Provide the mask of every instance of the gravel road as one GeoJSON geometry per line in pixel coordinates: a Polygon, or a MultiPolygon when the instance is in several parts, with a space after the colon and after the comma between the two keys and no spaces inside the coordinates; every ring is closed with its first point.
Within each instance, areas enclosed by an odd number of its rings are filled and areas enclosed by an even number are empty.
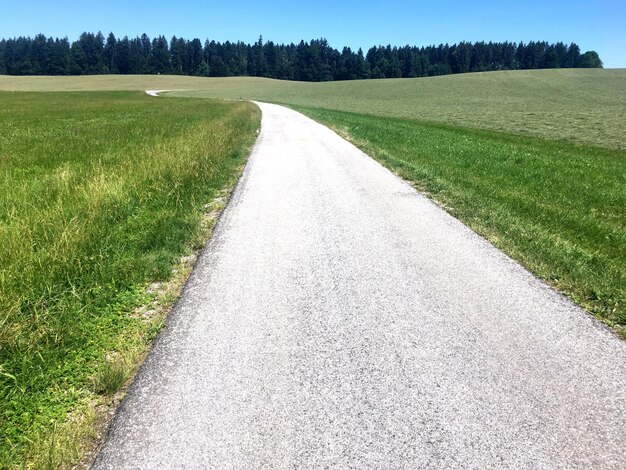
{"type": "Polygon", "coordinates": [[[626,343],[384,168],[326,128],[293,111],[275,105],[259,104],[263,112],[262,130],[243,177],[170,318],[117,415],[107,440],[94,465],[94,469],[324,469],[502,469],[626,469],[626,343]]]}

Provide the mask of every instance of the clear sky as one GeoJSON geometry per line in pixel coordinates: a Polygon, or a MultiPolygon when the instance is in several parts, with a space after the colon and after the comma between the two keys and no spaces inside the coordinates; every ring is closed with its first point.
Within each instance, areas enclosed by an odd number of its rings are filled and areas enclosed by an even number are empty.
{"type": "Polygon", "coordinates": [[[148,0],[108,0],[95,2],[87,0],[0,0],[0,37],[33,36],[38,33],[75,40],[83,31],[108,33],[112,31],[117,36],[137,36],[145,32],[150,37],[161,34],[169,38],[174,35],[192,38],[253,42],[262,34],[265,39],[286,43],[325,37],[334,48],[349,47],[366,49],[374,45],[424,45],[465,41],[523,41],[538,40],[572,42],[578,43],[582,51],[596,50],[607,67],[626,67],[626,0],[476,0],[472,2],[457,0],[408,1],[380,0],[305,0],[301,2],[280,0],[251,1],[247,0],[148,0]]]}

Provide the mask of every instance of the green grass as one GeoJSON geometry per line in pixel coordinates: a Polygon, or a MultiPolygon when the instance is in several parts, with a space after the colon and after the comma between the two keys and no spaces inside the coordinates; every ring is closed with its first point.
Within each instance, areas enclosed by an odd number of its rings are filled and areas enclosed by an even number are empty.
{"type": "Polygon", "coordinates": [[[115,356],[104,363],[96,374],[93,380],[93,392],[101,394],[112,395],[118,392],[124,385],[132,373],[135,363],[135,361],[124,356],[115,356]]]}
{"type": "Polygon", "coordinates": [[[626,327],[626,152],[577,145],[487,131],[480,131],[405,119],[380,117],[310,108],[299,108],[303,112],[349,138],[363,150],[443,204],[450,212],[610,325],[626,327]]]}
{"type": "Polygon", "coordinates": [[[52,429],[64,425],[68,412],[85,407],[99,395],[112,395],[125,382],[135,364],[127,359],[139,356],[160,325],[160,319],[136,308],[165,300],[154,282],[166,283],[178,274],[173,268],[206,238],[206,206],[236,182],[258,127],[260,114],[252,104],[178,99],[155,99],[138,92],[103,92],[95,93],[0,93],[0,315],[0,468],[18,466],[28,454],[33,462],[46,462],[38,443],[48,442],[55,455],[60,454],[52,429]]]}

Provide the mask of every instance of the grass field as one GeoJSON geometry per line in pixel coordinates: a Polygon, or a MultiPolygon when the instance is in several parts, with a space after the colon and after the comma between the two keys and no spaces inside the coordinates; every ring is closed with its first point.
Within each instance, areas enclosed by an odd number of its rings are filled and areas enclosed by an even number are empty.
{"type": "Polygon", "coordinates": [[[257,130],[260,114],[252,104],[175,99],[153,99],[140,92],[73,93],[0,93],[0,300],[0,469],[20,465],[26,457],[33,468],[55,468],[65,450],[54,443],[70,412],[88,408],[89,404],[115,393],[125,381],[163,320],[158,310],[173,299],[167,283],[183,275],[180,261],[202,245],[209,231],[207,212],[211,204],[236,182],[257,130]]]}
{"type": "Polygon", "coordinates": [[[236,99],[249,99],[389,117],[407,118],[546,138],[617,149],[626,149],[626,70],[579,69],[571,70],[544,70],[477,73],[414,79],[398,79],[313,83],[280,81],[260,78],[207,78],[172,76],[0,77],[0,90],[51,91],[130,89],[181,89],[175,95],[236,99]]]}
{"type": "Polygon", "coordinates": [[[237,99],[241,98],[380,116],[405,118],[520,134],[620,149],[626,149],[626,133],[623,126],[626,121],[626,70],[541,70],[535,71],[493,72],[410,79],[368,80],[310,84],[253,79],[234,80],[226,85],[216,81],[209,90],[171,93],[175,96],[196,96],[237,99]]]}

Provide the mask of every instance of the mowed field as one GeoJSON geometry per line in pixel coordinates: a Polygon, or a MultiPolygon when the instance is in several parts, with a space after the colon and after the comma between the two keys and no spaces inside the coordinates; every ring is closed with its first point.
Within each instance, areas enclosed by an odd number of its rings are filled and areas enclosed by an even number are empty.
{"type": "Polygon", "coordinates": [[[258,129],[260,113],[252,104],[177,99],[157,100],[139,92],[16,93],[0,92],[0,333],[0,468],[20,467],[52,468],[78,460],[99,419],[98,408],[106,407],[131,373],[163,322],[164,314],[189,270],[193,253],[205,243],[214,214],[239,176],[258,129]]]}
{"type": "Polygon", "coordinates": [[[626,70],[586,70],[494,72],[426,78],[320,83],[288,82],[256,78],[208,78],[165,76],[0,77],[0,90],[21,92],[0,94],[0,170],[4,175],[0,213],[0,252],[2,257],[0,301],[10,314],[2,325],[2,391],[10,400],[3,410],[2,445],[8,462],[29,446],[22,437],[45,435],[66,411],[104,391],[99,377],[113,375],[117,350],[142,349],[157,327],[147,327],[131,314],[138,305],[152,302],[154,294],[144,289],[146,280],[164,278],[188,241],[203,238],[194,235],[203,206],[220,186],[232,184],[260,117],[251,105],[190,98],[252,99],[288,105],[329,126],[439,202],[447,210],[616,330],[625,333],[626,319],[626,70]],[[240,155],[230,164],[179,191],[178,180],[191,181],[185,171],[213,140],[225,137],[224,155],[240,155]],[[134,210],[153,200],[176,205],[182,191],[186,198],[179,213],[197,217],[178,236],[180,223],[151,222],[161,203],[136,217],[134,210]],[[73,301],[77,278],[84,286],[101,285],[120,276],[125,296],[117,297],[119,286],[112,284],[100,301],[73,301]],[[88,93],[84,90],[121,90],[170,89],[163,100],[145,97],[140,92],[88,93]],[[99,190],[119,180],[122,188],[110,203],[99,203],[99,190]],[[72,238],[79,227],[95,225],[93,238],[72,238]],[[162,159],[171,166],[178,151],[185,155],[174,171],[160,171],[162,159]],[[147,196],[133,196],[132,184],[138,180],[147,196]],[[97,341],[81,334],[92,328],[99,329],[97,341]],[[76,194],[81,194],[87,209],[76,209],[76,194]],[[108,262],[117,248],[125,262],[108,262]],[[27,93],[23,91],[75,91],[79,93],[27,93]],[[123,216],[108,216],[108,211],[120,207],[123,216]],[[148,184],[150,168],[161,176],[148,184]],[[144,227],[145,240],[135,240],[136,232],[144,227]],[[61,297],[45,285],[61,286],[61,297]],[[44,401],[30,400],[37,389],[44,401]],[[79,272],[75,278],[64,279],[67,272],[79,272]],[[22,429],[11,423],[30,423],[22,429]],[[31,292],[31,284],[42,288],[31,292]]]}
{"type": "Polygon", "coordinates": [[[626,149],[626,136],[623,129],[626,118],[626,70],[560,70],[490,72],[411,79],[396,79],[353,81],[308,84],[258,79],[234,79],[230,82],[216,82],[212,89],[185,93],[172,93],[179,96],[198,96],[237,99],[251,99],[371,115],[414,119],[466,127],[494,130],[620,149],[626,149]]]}

